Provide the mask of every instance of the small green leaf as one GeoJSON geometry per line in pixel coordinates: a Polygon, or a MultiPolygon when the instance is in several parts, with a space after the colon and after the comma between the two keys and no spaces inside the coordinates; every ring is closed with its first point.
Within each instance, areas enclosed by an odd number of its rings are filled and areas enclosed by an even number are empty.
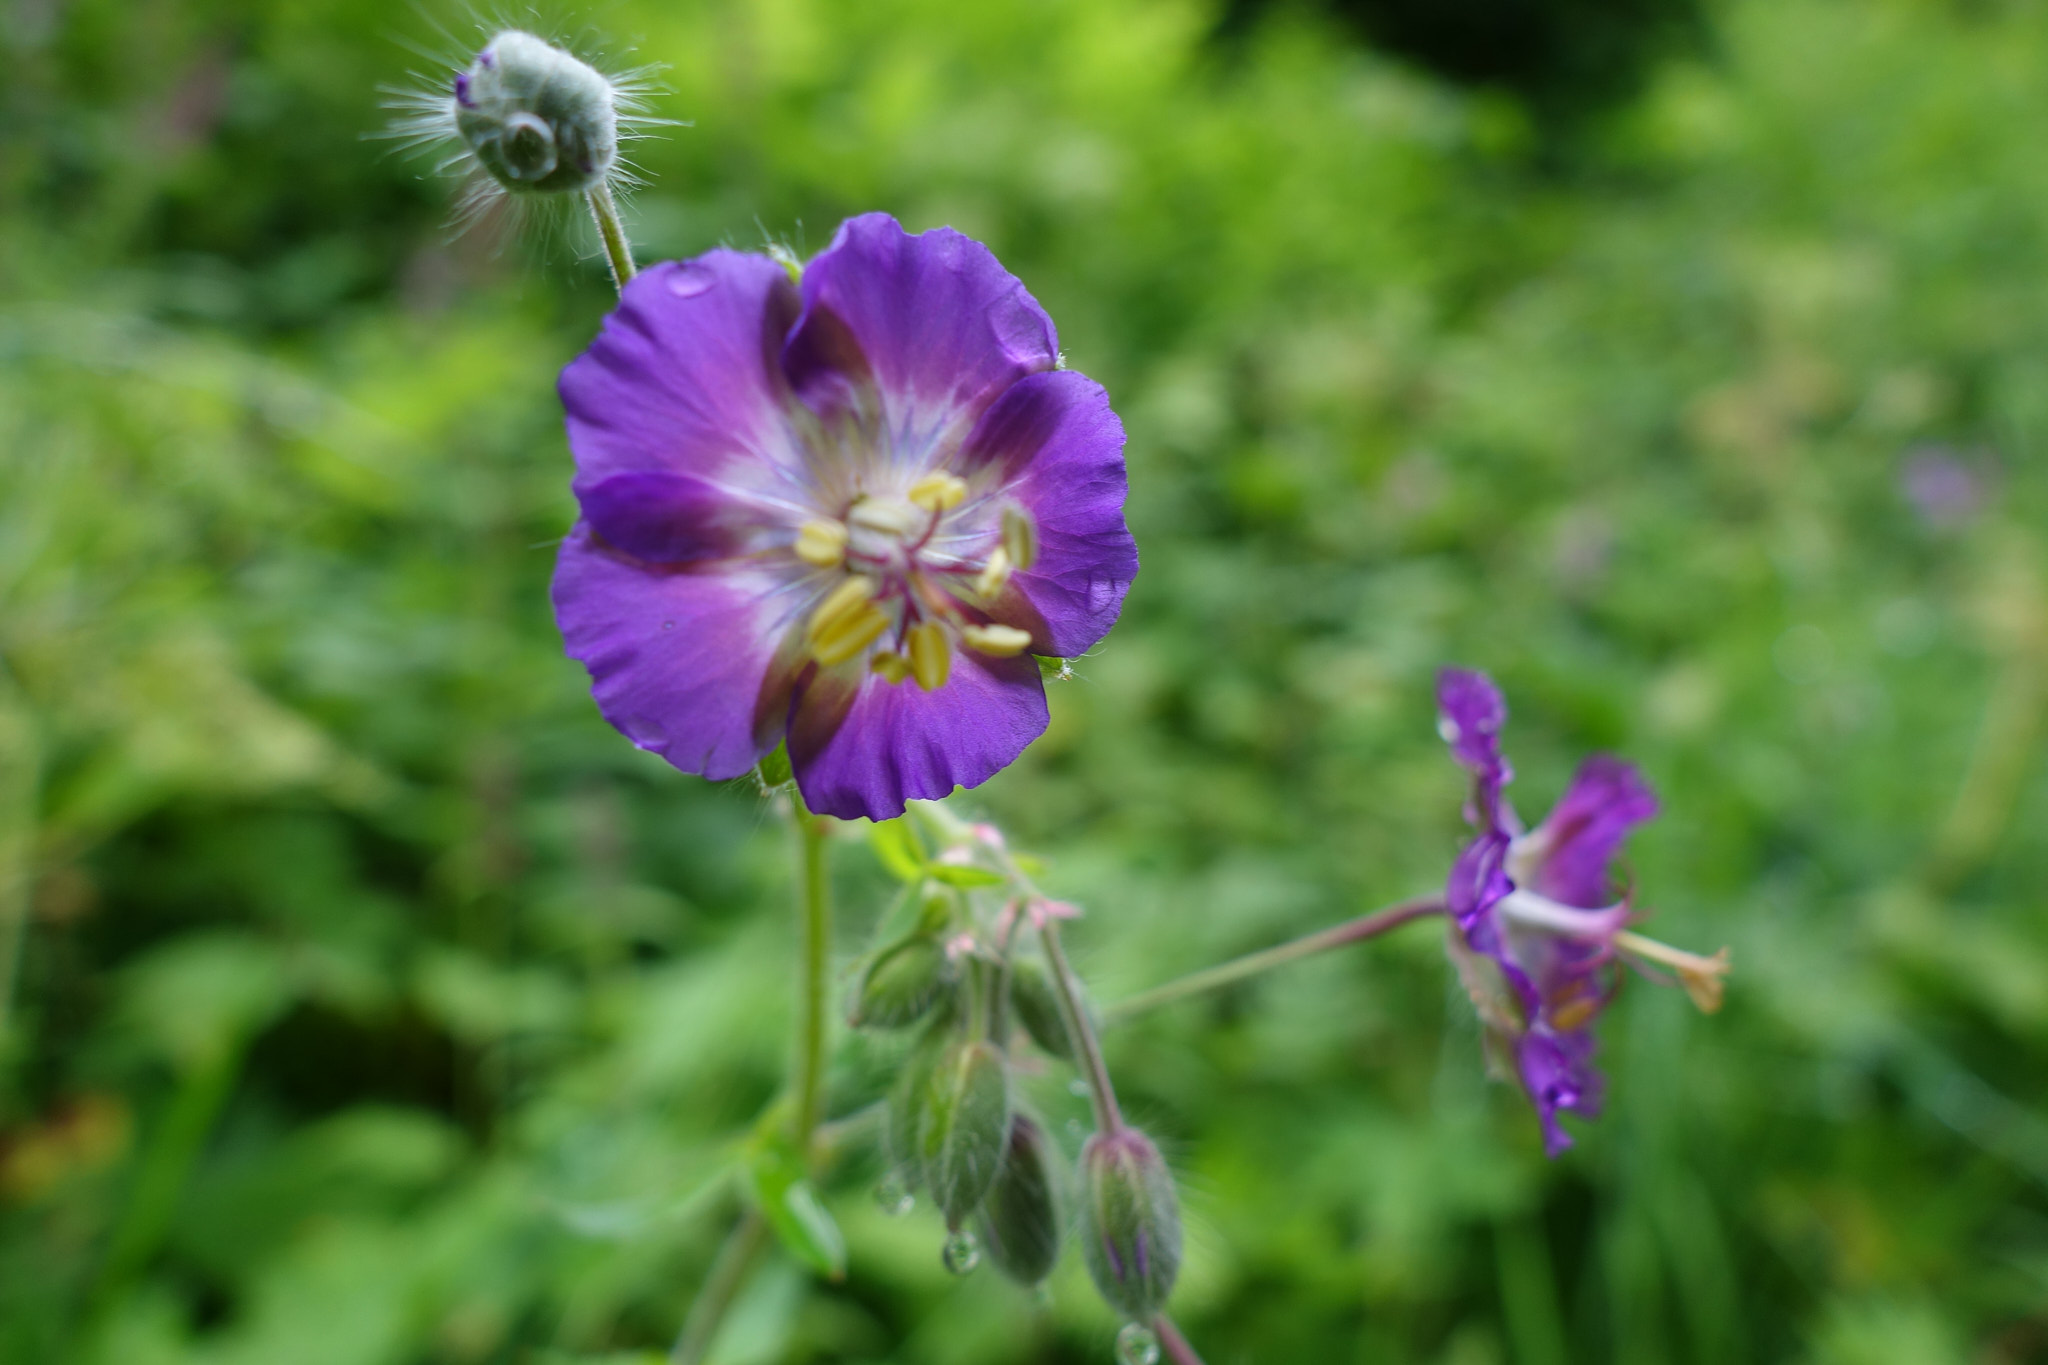
{"type": "Polygon", "coordinates": [[[947,864],[932,864],[927,870],[931,877],[948,885],[964,889],[1002,885],[1005,879],[999,874],[986,869],[969,865],[947,864]]]}
{"type": "Polygon", "coordinates": [[[913,882],[923,879],[927,870],[927,860],[908,821],[899,819],[873,824],[869,832],[869,843],[887,870],[902,881],[913,882]]]}
{"type": "Polygon", "coordinates": [[[794,1154],[784,1145],[777,1143],[760,1146],[754,1153],[747,1169],[748,1193],[785,1248],[800,1262],[835,1282],[844,1278],[846,1270],[846,1243],[833,1218],[818,1199],[794,1154]]]}

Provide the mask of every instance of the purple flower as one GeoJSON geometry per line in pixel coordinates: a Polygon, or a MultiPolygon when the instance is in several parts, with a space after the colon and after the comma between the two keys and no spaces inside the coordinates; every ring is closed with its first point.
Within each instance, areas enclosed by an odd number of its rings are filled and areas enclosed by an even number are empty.
{"type": "Polygon", "coordinates": [[[1508,710],[1498,688],[1481,672],[1445,668],[1439,675],[1440,730],[1457,761],[1474,774],[1474,789],[1465,814],[1477,831],[1453,865],[1446,889],[1453,958],[1486,1028],[1490,1057],[1523,1085],[1542,1122],[1547,1153],[1555,1157],[1572,1143],[1557,1119],[1562,1110],[1594,1117],[1600,1109],[1604,1080],[1592,1061],[1597,1047],[1590,1027],[1614,993],[1617,959],[1669,966],[1702,1010],[1719,1008],[1727,950],[1706,959],[1629,932],[1633,911],[1626,897],[1615,898],[1612,865],[1632,827],[1657,815],[1658,801],[1633,765],[1603,754],[1585,760],[1549,817],[1525,832],[1504,792],[1513,775],[1499,745],[1508,710]]]}
{"type": "Polygon", "coordinates": [[[937,798],[996,774],[1047,726],[1048,710],[1035,655],[1079,656],[1109,631],[1138,566],[1124,518],[1123,430],[1100,385],[1059,365],[1056,331],[1044,311],[983,245],[947,228],[911,236],[885,214],[850,219],[796,282],[776,259],[726,250],[649,269],[631,282],[592,347],[561,376],[581,517],[561,551],[552,594],[568,652],[587,666],[601,713],[631,739],[683,770],[718,779],[740,776],[784,740],[799,788],[811,809],[841,817],[894,818],[909,798],[937,798]]]}

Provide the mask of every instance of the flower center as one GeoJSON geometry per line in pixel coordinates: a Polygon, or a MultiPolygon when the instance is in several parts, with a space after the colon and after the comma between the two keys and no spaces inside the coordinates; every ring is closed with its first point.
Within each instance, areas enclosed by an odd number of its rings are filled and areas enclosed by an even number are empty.
{"type": "Polygon", "coordinates": [[[806,642],[816,662],[828,668],[868,654],[871,669],[892,684],[911,678],[930,692],[945,684],[956,644],[996,658],[1018,655],[1030,644],[1029,632],[992,620],[990,614],[1016,568],[1029,568],[1036,555],[1035,529],[1021,509],[1007,505],[997,514],[986,498],[970,504],[968,484],[956,475],[937,470],[918,479],[899,493],[858,494],[840,517],[812,518],[799,528],[791,548],[798,560],[838,580],[822,596],[806,624],[806,642]]]}

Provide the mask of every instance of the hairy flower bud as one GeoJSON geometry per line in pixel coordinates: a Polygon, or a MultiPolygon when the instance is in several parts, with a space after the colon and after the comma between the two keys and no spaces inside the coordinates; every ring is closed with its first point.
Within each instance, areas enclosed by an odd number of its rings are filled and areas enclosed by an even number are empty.
{"type": "Polygon", "coordinates": [[[976,1217],[976,1232],[996,1267],[1012,1280],[1029,1288],[1047,1278],[1058,1258],[1061,1229],[1059,1210],[1059,1154],[1040,1126],[1027,1115],[1019,1113],[1012,1119],[1007,1147],[1000,1170],[976,1217]]]}
{"type": "Polygon", "coordinates": [[[455,124],[460,137],[491,177],[510,192],[542,194],[590,190],[610,176],[618,156],[618,116],[612,82],[588,64],[535,36],[517,29],[498,33],[454,79],[455,124]]]}
{"type": "Polygon", "coordinates": [[[1015,1017],[1033,1041],[1048,1054],[1070,1060],[1073,1056],[1072,1044],[1048,974],[1042,965],[1028,958],[1018,958],[1011,963],[1009,1002],[1015,1017]]]}
{"type": "Polygon", "coordinates": [[[939,1001],[951,979],[950,962],[942,946],[932,937],[917,935],[903,940],[877,954],[861,977],[848,1023],[856,1027],[899,1028],[923,1018],[939,1001]]]}
{"type": "Polygon", "coordinates": [[[985,1041],[961,1040],[950,1045],[938,1058],[927,1085],[918,1143],[924,1178],[949,1228],[957,1230],[982,1201],[1000,1170],[1009,1135],[1011,1111],[1007,1066],[1001,1054],[985,1041]]]}
{"type": "Polygon", "coordinates": [[[1176,1193],[1171,1175],[1155,1145],[1139,1130],[1123,1128],[1090,1136],[1081,1154],[1082,1244],[1090,1275],[1105,1301],[1134,1322],[1149,1323],[1164,1306],[1174,1284],[1181,1260],[1182,1238],[1176,1193]]]}

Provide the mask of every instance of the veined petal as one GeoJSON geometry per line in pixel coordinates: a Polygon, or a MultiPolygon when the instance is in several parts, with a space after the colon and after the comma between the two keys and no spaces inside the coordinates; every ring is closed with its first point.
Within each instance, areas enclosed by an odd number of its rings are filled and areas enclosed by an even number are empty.
{"type": "Polygon", "coordinates": [[[1099,641],[1114,624],[1138,567],[1137,548],[1123,516],[1128,481],[1123,456],[1125,434],[1102,386],[1074,371],[1054,371],[1018,379],[982,416],[962,448],[961,465],[976,487],[1023,507],[1036,533],[1036,555],[1031,567],[1012,574],[1009,587],[1031,605],[1031,618],[1009,622],[1033,633],[1033,653],[1078,657],[1099,641]]]}
{"type": "Polygon", "coordinates": [[[1604,906],[1613,899],[1609,867],[1632,828],[1658,814],[1658,800],[1635,766],[1612,756],[1598,754],[1584,761],[1551,814],[1520,842],[1529,845],[1526,858],[1518,847],[1512,869],[1518,883],[1564,904],[1582,907],[1604,906]]]}
{"type": "Polygon", "coordinates": [[[769,569],[729,561],[716,568],[657,567],[625,556],[595,540],[588,526],[579,523],[560,551],[551,594],[567,651],[589,669],[596,702],[604,717],[639,747],[658,753],[677,768],[718,780],[740,776],[780,739],[779,724],[757,732],[756,713],[764,694],[788,687],[789,656],[777,664],[777,648],[814,595],[769,569]]]}
{"type": "Polygon", "coordinates": [[[941,799],[958,786],[975,787],[1010,763],[1047,726],[1049,713],[1037,665],[1030,657],[998,658],[960,650],[944,685],[930,692],[908,683],[892,684],[876,674],[848,667],[816,670],[800,684],[789,719],[789,752],[799,789],[812,810],[844,818],[890,819],[903,813],[905,799],[941,799]]]}
{"type": "Polygon", "coordinates": [[[909,468],[923,469],[940,433],[965,430],[1005,389],[1027,374],[1053,369],[1058,355],[1056,331],[1046,313],[985,246],[947,227],[912,236],[886,213],[869,213],[843,223],[830,246],[805,267],[801,288],[803,311],[783,353],[783,365],[798,394],[821,416],[835,421],[851,407],[874,403],[883,433],[882,455],[909,468]]]}
{"type": "Polygon", "coordinates": [[[782,267],[767,257],[719,249],[691,260],[651,266],[629,282],[591,347],[563,371],[559,386],[580,483],[588,485],[619,474],[652,472],[691,475],[774,498],[789,491],[778,486],[804,473],[786,414],[792,399],[780,365],[781,346],[800,308],[796,292],[782,267]]]}

